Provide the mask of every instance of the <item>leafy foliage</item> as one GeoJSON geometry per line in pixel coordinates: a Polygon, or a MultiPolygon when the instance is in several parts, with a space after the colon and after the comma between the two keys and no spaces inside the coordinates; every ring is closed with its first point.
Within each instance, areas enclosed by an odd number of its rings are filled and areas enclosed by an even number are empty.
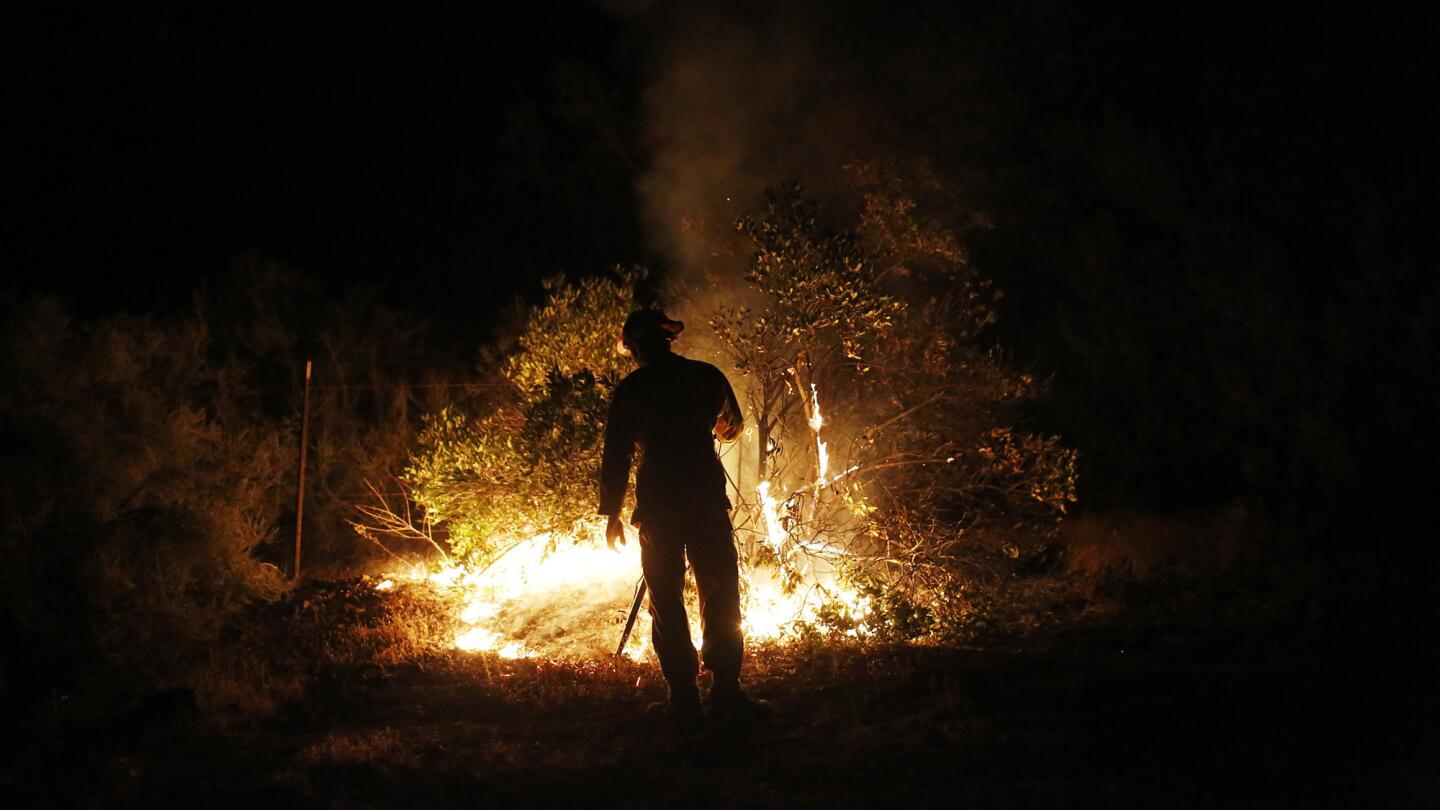
{"type": "Polygon", "coordinates": [[[759,307],[722,307],[710,317],[710,325],[720,341],[729,362],[744,379],[745,406],[759,436],[755,481],[769,481],[786,419],[798,412],[807,400],[806,387],[840,361],[859,362],[874,338],[893,325],[904,305],[880,284],[884,270],[872,260],[853,229],[827,230],[820,226],[813,206],[794,184],[770,190],[760,214],[741,218],[736,225],[755,249],[744,279],[757,295],[759,307]]]}
{"type": "Polygon", "coordinates": [[[47,672],[65,662],[100,657],[121,684],[142,684],[160,678],[190,644],[213,638],[224,621],[251,600],[273,596],[282,589],[280,573],[251,554],[271,536],[293,454],[288,432],[251,417],[222,417],[217,394],[237,382],[242,369],[210,363],[211,337],[203,322],[192,318],[169,323],[122,316],[87,325],[76,324],[55,302],[39,301],[15,307],[5,320],[0,365],[8,382],[0,396],[0,434],[11,451],[0,482],[4,495],[3,541],[7,560],[0,582],[7,604],[6,670],[47,672]],[[36,659],[12,669],[11,655],[36,659]]]}
{"type": "Polygon", "coordinates": [[[529,404],[546,397],[553,373],[570,376],[588,370],[594,378],[621,378],[628,370],[628,361],[615,351],[619,330],[625,319],[636,307],[634,291],[646,278],[645,269],[617,267],[612,276],[586,278],[573,282],[558,276],[543,281],[544,301],[530,310],[523,330],[517,341],[517,350],[505,363],[504,376],[517,390],[522,400],[529,404]]]}
{"type": "Polygon", "coordinates": [[[440,528],[453,551],[462,556],[486,559],[503,550],[504,541],[548,531],[567,531],[592,514],[610,392],[629,363],[615,351],[617,329],[635,305],[634,288],[645,278],[642,269],[621,270],[612,277],[591,278],[572,283],[556,277],[545,282],[546,299],[529,314],[515,352],[503,361],[502,375],[508,389],[497,398],[460,403],[428,417],[405,476],[430,523],[440,528]]]}
{"type": "MultiPolygon", "coordinates": [[[[746,409],[758,435],[754,479],[741,492],[763,481],[784,495],[780,518],[789,538],[784,548],[745,543],[746,556],[779,564],[783,581],[793,583],[826,547],[845,549],[851,576],[891,590],[904,580],[912,594],[928,587],[931,597],[948,588],[965,555],[959,550],[991,528],[1049,534],[1075,497],[1075,453],[1054,437],[1024,431],[1021,407],[1037,392],[1034,378],[1012,370],[1003,354],[981,342],[999,296],[971,267],[956,232],[926,212],[909,189],[935,186],[927,173],[902,178],[894,167],[850,167],[860,212],[841,227],[822,226],[815,208],[794,185],[773,189],[762,211],[737,223],[755,249],[744,278],[754,294],[752,307],[720,307],[710,322],[727,359],[744,379],[746,409]],[[816,437],[810,424],[817,395],[822,399],[829,471],[821,477],[816,437]]],[[[895,626],[909,627],[919,620],[898,608],[895,626]]]]}
{"type": "Polygon", "coordinates": [[[829,230],[819,227],[814,206],[794,184],[772,189],[759,215],[742,217],[736,225],[755,248],[745,280],[764,297],[784,304],[752,313],[753,317],[739,318],[731,311],[722,335],[728,335],[737,355],[737,369],[751,371],[753,357],[782,342],[795,354],[837,347],[846,358],[859,359],[869,338],[891,326],[903,305],[879,283],[887,269],[878,265],[857,232],[849,229],[829,230]]]}
{"type": "Polygon", "coordinates": [[[428,419],[406,474],[416,502],[423,507],[430,524],[441,527],[452,551],[461,556],[485,559],[503,550],[504,541],[548,531],[568,530],[593,511],[609,390],[615,379],[602,386],[587,369],[568,376],[553,370],[543,392],[535,400],[519,405],[505,405],[477,417],[461,407],[447,408],[428,419]]]}

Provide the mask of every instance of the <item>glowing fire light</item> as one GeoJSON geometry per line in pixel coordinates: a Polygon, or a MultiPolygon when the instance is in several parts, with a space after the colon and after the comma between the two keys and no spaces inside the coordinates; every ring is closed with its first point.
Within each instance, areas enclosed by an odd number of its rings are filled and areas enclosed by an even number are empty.
{"type": "Polygon", "coordinates": [[[817,489],[826,483],[829,466],[828,446],[821,438],[820,433],[825,423],[820,407],[817,387],[812,382],[811,391],[812,413],[808,423],[815,435],[818,461],[818,473],[816,483],[817,489]]]}
{"type": "Polygon", "coordinates": [[[756,487],[760,499],[762,514],[766,530],[766,539],[774,551],[778,554],[782,553],[785,544],[788,538],[788,534],[783,527],[779,514],[780,503],[770,493],[770,482],[766,481],[761,483],[756,487]]]}
{"type": "Polygon", "coordinates": [[[818,390],[816,385],[812,382],[811,386],[812,400],[812,413],[809,419],[809,425],[813,431],[818,434],[824,425],[824,421],[818,400],[818,390]]]}
{"type": "MultiPolygon", "coordinates": [[[[592,656],[613,650],[641,569],[638,542],[629,542],[616,552],[581,537],[598,538],[602,533],[598,525],[581,525],[574,536],[542,534],[512,542],[490,565],[482,568],[450,564],[432,572],[418,567],[405,574],[392,574],[374,587],[380,591],[393,591],[399,579],[452,595],[459,605],[453,646],[461,651],[490,653],[508,659],[537,657],[556,658],[592,656]]],[[[759,641],[783,639],[821,620],[822,614],[847,619],[853,628],[847,634],[861,638],[870,631],[863,621],[871,609],[870,598],[843,584],[825,558],[847,553],[817,538],[792,538],[781,517],[787,500],[772,493],[772,482],[764,481],[756,487],[766,542],[782,560],[802,549],[822,555],[818,565],[808,564],[798,587],[784,588],[779,572],[771,567],[746,570],[743,630],[748,640],[759,641]]],[[[813,383],[809,424],[815,435],[818,458],[818,477],[812,492],[817,495],[827,481],[829,465],[828,449],[820,434],[825,422],[813,383]]],[[[636,661],[649,656],[649,615],[642,610],[623,653],[636,661]]],[[[693,640],[700,641],[700,628],[692,627],[693,640]]],[[[857,468],[841,472],[836,481],[857,468]]]]}
{"type": "MultiPolygon", "coordinates": [[[[597,543],[577,542],[575,537],[560,537],[551,551],[552,535],[533,536],[516,544],[488,568],[474,569],[451,564],[433,572],[413,571],[406,577],[389,577],[376,586],[376,590],[391,592],[400,578],[455,596],[460,605],[453,647],[461,651],[493,654],[506,659],[587,657],[613,650],[640,567],[638,544],[632,541],[616,553],[597,543]]],[[[869,608],[865,597],[835,582],[832,575],[787,594],[772,570],[762,569],[749,572],[743,627],[747,639],[758,641],[782,639],[815,620],[825,602],[859,619],[869,608]]],[[[649,617],[643,610],[623,654],[637,661],[650,656],[649,617]]],[[[772,515],[783,542],[784,536],[772,499],[772,515]]],[[[701,637],[699,626],[691,628],[696,643],[701,637]]]]}

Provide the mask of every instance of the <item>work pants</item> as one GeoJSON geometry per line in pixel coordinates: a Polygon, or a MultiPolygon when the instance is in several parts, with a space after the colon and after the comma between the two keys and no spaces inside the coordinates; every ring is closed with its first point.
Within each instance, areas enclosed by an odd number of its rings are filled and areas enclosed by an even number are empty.
{"type": "Polygon", "coordinates": [[[643,570],[649,593],[653,645],[668,683],[674,688],[687,689],[694,683],[699,667],[684,603],[685,565],[687,554],[697,582],[703,638],[700,659],[713,674],[715,684],[727,686],[738,683],[743,652],[737,557],[728,511],[713,507],[691,511],[671,510],[647,510],[643,524],[639,528],[643,570]]]}

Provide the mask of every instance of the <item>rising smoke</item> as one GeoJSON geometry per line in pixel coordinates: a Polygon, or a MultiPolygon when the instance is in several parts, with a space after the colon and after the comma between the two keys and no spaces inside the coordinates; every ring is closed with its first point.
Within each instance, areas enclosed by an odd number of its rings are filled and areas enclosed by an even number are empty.
{"type": "Polygon", "coordinates": [[[737,215],[754,209],[766,185],[798,179],[812,196],[828,201],[842,197],[841,166],[871,152],[881,105],[867,86],[858,62],[837,40],[844,40],[843,25],[820,4],[799,2],[768,3],[745,10],[698,2],[650,7],[656,38],[650,81],[643,95],[644,135],[651,161],[638,182],[643,218],[652,247],[671,263],[671,270],[685,280],[732,270],[736,262],[733,223],[737,215]]]}

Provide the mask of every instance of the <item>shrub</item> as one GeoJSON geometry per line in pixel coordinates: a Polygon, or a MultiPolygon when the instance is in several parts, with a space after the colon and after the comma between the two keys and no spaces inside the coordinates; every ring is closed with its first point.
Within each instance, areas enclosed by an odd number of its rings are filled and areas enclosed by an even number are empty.
{"type": "Polygon", "coordinates": [[[252,599],[273,597],[283,588],[278,570],[257,561],[250,553],[273,532],[278,491],[292,454],[288,431],[255,420],[218,417],[217,393],[237,370],[208,362],[208,331],[196,318],[170,321],[118,316],[88,325],[76,324],[56,302],[42,300],[10,308],[0,351],[6,385],[0,396],[0,432],[11,452],[0,482],[4,492],[5,591],[8,595],[7,668],[39,675],[32,687],[43,687],[47,678],[74,676],[73,663],[100,659],[123,686],[161,683],[188,643],[213,638],[223,621],[252,599]]]}
{"type": "Polygon", "coordinates": [[[492,398],[473,398],[427,417],[405,477],[427,521],[439,528],[455,554],[484,560],[503,549],[503,542],[549,531],[566,532],[594,514],[604,426],[610,393],[629,365],[616,351],[616,331],[635,306],[635,288],[645,276],[642,270],[621,270],[611,276],[570,283],[558,278],[545,282],[545,300],[528,315],[515,352],[500,362],[506,389],[492,398]]]}

